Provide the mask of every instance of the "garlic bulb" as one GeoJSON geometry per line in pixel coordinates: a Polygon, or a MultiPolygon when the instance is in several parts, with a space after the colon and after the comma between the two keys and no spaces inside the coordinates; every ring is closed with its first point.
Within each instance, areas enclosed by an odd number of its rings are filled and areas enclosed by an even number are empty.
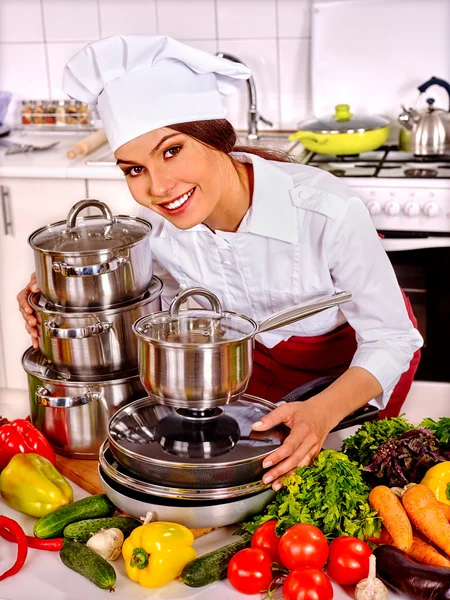
{"type": "Polygon", "coordinates": [[[121,549],[124,541],[124,536],[122,531],[117,528],[109,528],[111,529],[102,530],[93,535],[87,542],[88,547],[108,561],[113,561],[117,559],[121,553],[121,549]]]}
{"type": "Polygon", "coordinates": [[[388,591],[386,587],[382,582],[382,581],[376,578],[376,557],[372,554],[369,558],[369,573],[368,578],[361,580],[357,585],[355,591],[355,600],[386,600],[388,597],[388,591]]]}

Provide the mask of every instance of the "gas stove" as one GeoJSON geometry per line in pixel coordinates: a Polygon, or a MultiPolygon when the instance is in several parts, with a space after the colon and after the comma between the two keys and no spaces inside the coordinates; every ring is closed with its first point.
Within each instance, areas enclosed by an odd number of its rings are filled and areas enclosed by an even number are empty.
{"type": "Polygon", "coordinates": [[[388,237],[413,237],[450,236],[450,156],[428,157],[419,157],[399,150],[397,146],[384,146],[375,151],[353,156],[334,156],[311,153],[305,154],[301,162],[325,170],[339,177],[345,178],[346,182],[365,203],[377,229],[388,237]]]}

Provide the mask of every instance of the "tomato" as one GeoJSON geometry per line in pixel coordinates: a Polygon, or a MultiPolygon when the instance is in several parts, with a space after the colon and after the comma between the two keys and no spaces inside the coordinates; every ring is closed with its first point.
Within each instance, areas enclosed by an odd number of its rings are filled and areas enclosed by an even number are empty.
{"type": "Polygon", "coordinates": [[[369,569],[369,558],[372,552],[369,546],[363,541],[357,538],[350,536],[342,536],[332,541],[329,548],[329,560],[327,568],[327,574],[332,580],[341,585],[352,585],[356,584],[363,579],[368,577],[369,569]]]}
{"type": "Polygon", "coordinates": [[[275,528],[278,522],[277,520],[270,520],[259,526],[254,533],[251,540],[251,547],[260,549],[270,556],[273,562],[280,563],[280,559],[278,549],[280,538],[275,532],[275,528]]]}
{"type": "Polygon", "coordinates": [[[288,529],[280,539],[278,550],[282,564],[290,570],[303,566],[308,566],[320,569],[325,565],[328,557],[328,544],[326,539],[322,532],[315,525],[303,524],[297,524],[288,529]]]}
{"type": "Polygon", "coordinates": [[[331,583],[327,576],[321,570],[310,567],[301,567],[292,571],[286,579],[283,585],[283,600],[332,600],[333,596],[333,588],[331,583]]]}
{"type": "Polygon", "coordinates": [[[227,576],[232,586],[238,591],[244,594],[256,594],[267,590],[273,579],[271,568],[272,561],[269,555],[257,548],[247,548],[236,553],[229,562],[227,576]]]}

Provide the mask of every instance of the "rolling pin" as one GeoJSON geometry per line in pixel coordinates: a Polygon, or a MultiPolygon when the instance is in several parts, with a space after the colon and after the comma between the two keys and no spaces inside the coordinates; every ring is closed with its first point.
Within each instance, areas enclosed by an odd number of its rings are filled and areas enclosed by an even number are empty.
{"type": "Polygon", "coordinates": [[[104,129],[100,129],[75,143],[73,147],[67,152],[67,157],[71,159],[79,157],[84,156],[95,150],[107,142],[107,138],[104,129]]]}

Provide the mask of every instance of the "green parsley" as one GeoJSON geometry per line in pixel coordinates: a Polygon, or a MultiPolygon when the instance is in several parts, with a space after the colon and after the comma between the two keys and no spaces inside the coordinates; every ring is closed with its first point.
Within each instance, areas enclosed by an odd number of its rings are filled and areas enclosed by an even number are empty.
{"type": "Polygon", "coordinates": [[[308,523],[317,526],[329,540],[345,534],[363,539],[367,536],[379,535],[381,521],[368,502],[368,496],[370,489],[362,478],[360,467],[341,453],[327,450],[321,452],[313,464],[297,469],[296,474],[288,476],[284,481],[285,487],[278,491],[273,502],[268,505],[264,513],[257,516],[251,521],[243,524],[240,531],[253,533],[260,524],[272,519],[278,519],[277,531],[280,535],[290,527],[299,523],[308,523]]]}
{"type": "Polygon", "coordinates": [[[398,417],[388,418],[373,422],[366,422],[358,429],[354,435],[348,438],[343,441],[343,450],[348,456],[352,460],[364,466],[370,464],[372,455],[375,453],[379,446],[385,443],[388,438],[400,438],[402,434],[409,430],[414,429],[414,426],[410,423],[401,415],[398,417]]]}
{"type": "Polygon", "coordinates": [[[443,444],[450,445],[450,418],[446,417],[441,417],[437,422],[430,418],[426,418],[420,423],[419,427],[423,427],[432,431],[437,439],[443,444]]]}

